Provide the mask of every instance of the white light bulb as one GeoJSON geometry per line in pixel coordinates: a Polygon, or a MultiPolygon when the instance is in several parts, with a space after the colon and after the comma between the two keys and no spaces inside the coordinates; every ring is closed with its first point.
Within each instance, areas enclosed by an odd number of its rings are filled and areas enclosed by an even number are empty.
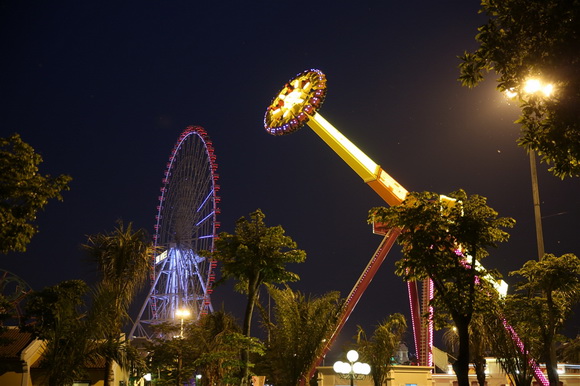
{"type": "Polygon", "coordinates": [[[363,363],[359,362],[355,362],[353,365],[353,372],[356,374],[363,374],[363,367],[364,369],[363,363]]]}
{"type": "Polygon", "coordinates": [[[369,364],[367,363],[363,363],[363,365],[362,374],[366,375],[370,374],[371,370],[371,368],[369,364]]]}
{"type": "Polygon", "coordinates": [[[355,362],[358,360],[359,356],[358,352],[354,350],[351,350],[347,352],[347,359],[351,362],[355,362]]]}
{"type": "Polygon", "coordinates": [[[537,79],[530,79],[525,83],[524,90],[527,93],[532,94],[540,90],[541,89],[541,85],[539,80],[537,79]]]}

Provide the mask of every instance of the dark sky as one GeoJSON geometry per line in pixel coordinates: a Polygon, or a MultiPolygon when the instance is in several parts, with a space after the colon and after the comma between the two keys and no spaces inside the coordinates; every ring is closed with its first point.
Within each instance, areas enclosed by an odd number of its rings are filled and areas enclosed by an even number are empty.
{"type": "MultiPolygon", "coordinates": [[[[506,273],[537,257],[528,156],[515,142],[520,128],[513,123],[519,113],[494,88],[494,76],[472,91],[459,85],[457,56],[476,47],[474,36],[486,18],[477,14],[478,0],[430,1],[196,1],[54,1],[4,0],[0,5],[0,136],[17,132],[44,157],[43,173],[71,175],[74,179],[62,203],[52,201],[38,217],[39,232],[26,253],[3,256],[0,267],[16,273],[36,290],[74,277],[92,280],[95,275],[79,247],[89,234],[112,230],[119,217],[152,232],[161,182],[171,148],[187,125],[203,125],[215,145],[221,185],[221,230],[232,232],[234,221],[260,207],[266,213],[268,225],[281,224],[308,254],[306,263],[292,268],[303,278],[294,288],[318,294],[337,289],[346,296],[381,240],[366,223],[367,210],[384,202],[308,128],[286,137],[272,137],[261,127],[265,108],[287,80],[307,68],[321,69],[328,77],[328,96],[320,113],[410,191],[450,192],[459,188],[488,197],[488,203],[502,215],[518,220],[510,242],[491,252],[484,265],[506,273]]],[[[546,251],[558,255],[579,251],[580,180],[557,180],[541,164],[539,178],[546,251]]],[[[358,323],[369,329],[393,312],[409,313],[405,284],[392,272],[399,253],[396,246],[349,320],[341,341],[348,341],[358,323]]],[[[216,290],[214,304],[240,314],[241,295],[232,293],[228,286],[216,290]]],[[[568,330],[576,333],[579,324],[575,321],[568,330]]]]}

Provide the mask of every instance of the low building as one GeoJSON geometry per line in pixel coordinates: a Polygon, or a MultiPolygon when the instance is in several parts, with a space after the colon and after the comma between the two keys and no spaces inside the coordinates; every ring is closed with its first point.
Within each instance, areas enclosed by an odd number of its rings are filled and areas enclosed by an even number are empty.
{"type": "MultiPolygon", "coordinates": [[[[424,366],[409,366],[395,365],[389,375],[385,386],[457,386],[457,381],[450,364],[447,373],[432,373],[433,368],[424,366]]],[[[506,375],[495,358],[486,358],[487,362],[486,377],[486,386],[509,386],[510,382],[506,375]]],[[[334,372],[332,366],[322,366],[318,368],[318,386],[350,386],[350,379],[342,377],[334,372]]],[[[558,370],[561,386],[580,386],[580,365],[566,364],[558,364],[558,370]]],[[[368,376],[362,379],[355,379],[352,383],[356,386],[374,386],[371,376],[368,376]]],[[[475,372],[472,368],[469,375],[471,386],[478,386],[475,372]]],[[[538,382],[533,381],[532,386],[539,386],[538,382]]]]}
{"type": "MultiPolygon", "coordinates": [[[[434,386],[433,380],[432,367],[396,365],[388,376],[387,386],[395,385],[410,386],[408,385],[425,386],[434,386]]],[[[335,373],[332,366],[322,366],[317,368],[318,372],[318,386],[350,386],[350,379],[335,373]]],[[[363,378],[354,380],[353,383],[358,386],[375,386],[370,375],[363,378]]]]}
{"type": "MultiPolygon", "coordinates": [[[[4,332],[0,334],[0,367],[0,385],[5,386],[45,386],[44,370],[41,365],[42,354],[44,346],[43,342],[33,337],[31,333],[21,332],[17,327],[8,327],[4,332]]],[[[99,386],[104,385],[105,363],[103,358],[87,365],[86,368],[86,376],[81,379],[76,380],[73,386],[99,386]]],[[[127,371],[123,371],[116,363],[113,368],[114,378],[114,385],[128,385],[129,377],[127,371]]]]}

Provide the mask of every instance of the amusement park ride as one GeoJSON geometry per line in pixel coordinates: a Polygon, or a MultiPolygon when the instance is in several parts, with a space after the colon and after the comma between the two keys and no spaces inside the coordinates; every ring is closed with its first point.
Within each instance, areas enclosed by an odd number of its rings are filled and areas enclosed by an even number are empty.
{"type": "MultiPolygon", "coordinates": [[[[320,70],[310,69],[300,73],[290,80],[278,94],[267,109],[264,119],[264,127],[268,133],[278,136],[292,133],[306,124],[333,150],[390,206],[400,205],[405,199],[409,192],[351,142],[318,113],[325,99],[327,90],[325,76],[320,70]]],[[[400,233],[399,229],[389,229],[373,223],[373,232],[385,236],[347,298],[341,311],[337,325],[327,342],[319,358],[311,365],[309,375],[313,375],[316,367],[325,356],[388,253],[400,233]]],[[[415,347],[420,365],[432,366],[433,326],[431,319],[421,321],[421,316],[431,312],[430,303],[433,296],[433,286],[430,280],[423,280],[421,296],[419,296],[418,282],[407,282],[415,347]]],[[[550,384],[533,361],[534,376],[541,385],[550,384]]],[[[504,325],[518,345],[522,349],[521,342],[511,327],[504,321],[504,325]]]]}
{"type": "Polygon", "coordinates": [[[213,311],[210,296],[215,278],[216,261],[198,255],[201,250],[212,251],[216,234],[219,224],[216,220],[220,198],[216,194],[219,189],[216,158],[212,144],[205,130],[198,126],[189,126],[181,135],[171,152],[163,180],[155,224],[154,244],[156,253],[151,262],[151,288],[135,322],[130,332],[130,337],[151,337],[151,325],[178,320],[187,314],[192,320],[197,320],[201,315],[213,311]]]}

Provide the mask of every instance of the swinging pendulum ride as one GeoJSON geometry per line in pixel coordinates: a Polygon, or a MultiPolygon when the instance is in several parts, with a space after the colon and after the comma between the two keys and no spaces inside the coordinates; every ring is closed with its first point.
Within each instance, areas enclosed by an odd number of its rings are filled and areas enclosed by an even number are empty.
{"type": "MultiPolygon", "coordinates": [[[[401,205],[409,192],[351,142],[318,113],[326,97],[327,89],[325,76],[320,70],[310,69],[298,74],[287,83],[267,108],[264,119],[264,127],[268,133],[277,136],[287,135],[296,131],[306,124],[333,150],[390,206],[401,205]]],[[[308,376],[312,376],[316,367],[329,350],[353,310],[400,233],[399,229],[387,229],[379,224],[373,224],[374,233],[385,236],[348,296],[341,312],[337,325],[329,338],[319,358],[312,364],[308,376]]],[[[407,282],[415,347],[420,365],[433,366],[432,348],[433,344],[433,324],[431,318],[421,322],[421,316],[432,312],[430,302],[433,296],[433,284],[429,279],[422,281],[421,297],[417,282],[407,282]]],[[[547,381],[537,366],[534,367],[535,377],[543,385],[548,385],[547,381]]],[[[519,340],[514,335],[514,340],[519,340]]]]}

